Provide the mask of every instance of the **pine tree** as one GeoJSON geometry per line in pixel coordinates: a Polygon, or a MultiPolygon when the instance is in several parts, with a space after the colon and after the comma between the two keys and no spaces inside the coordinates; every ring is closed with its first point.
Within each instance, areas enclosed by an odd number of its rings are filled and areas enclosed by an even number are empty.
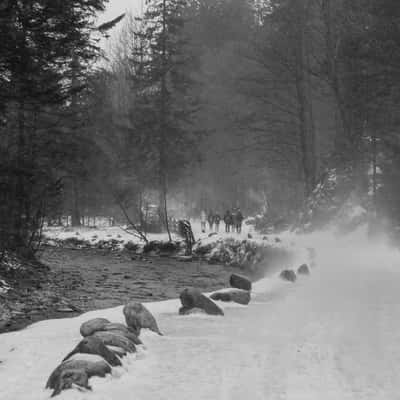
{"type": "Polygon", "coordinates": [[[52,164],[46,164],[49,160],[48,153],[40,153],[33,151],[47,142],[53,143],[53,132],[58,120],[71,96],[81,90],[81,86],[71,87],[71,74],[78,76],[85,74],[90,62],[95,59],[98,49],[92,39],[91,34],[94,17],[97,12],[104,10],[104,0],[76,0],[69,2],[46,0],[10,0],[0,5],[0,36],[2,40],[0,51],[0,79],[6,82],[0,95],[0,103],[4,108],[4,123],[1,129],[2,143],[6,143],[8,156],[2,170],[2,181],[6,189],[2,194],[4,198],[4,216],[1,220],[1,233],[6,239],[2,245],[15,249],[29,247],[46,204],[46,196],[53,192],[54,179],[48,180],[52,172],[46,174],[46,170],[52,171],[52,164]],[[79,70],[73,69],[72,62],[73,53],[81,61],[79,70]],[[38,198],[38,203],[32,200],[38,198]]]}
{"type": "Polygon", "coordinates": [[[195,139],[190,131],[190,123],[195,102],[191,95],[190,88],[193,82],[190,76],[190,69],[195,63],[185,33],[185,20],[186,2],[182,0],[151,1],[142,20],[142,30],[136,33],[141,39],[141,46],[136,51],[135,58],[137,75],[136,80],[141,92],[138,97],[138,104],[141,104],[143,113],[150,122],[145,129],[148,145],[146,153],[150,160],[156,160],[157,179],[160,196],[160,214],[171,240],[170,230],[168,221],[167,198],[169,184],[185,165],[188,160],[194,155],[193,146],[195,139]]]}

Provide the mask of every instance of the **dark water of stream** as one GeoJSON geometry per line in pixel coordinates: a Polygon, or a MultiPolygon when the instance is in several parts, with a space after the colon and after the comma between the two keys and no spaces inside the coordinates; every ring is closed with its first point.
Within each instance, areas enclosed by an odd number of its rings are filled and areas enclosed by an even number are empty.
{"type": "Polygon", "coordinates": [[[289,255],[281,251],[268,253],[268,263],[259,264],[261,268],[251,273],[238,268],[215,264],[210,264],[204,261],[182,261],[172,258],[156,256],[141,256],[126,251],[122,252],[98,249],[72,249],[57,247],[44,247],[40,255],[40,261],[49,267],[46,280],[26,281],[26,288],[6,296],[6,305],[11,311],[11,317],[0,328],[0,333],[21,329],[35,322],[50,319],[71,317],[87,311],[115,307],[130,301],[149,302],[177,298],[185,287],[194,287],[203,292],[209,292],[229,286],[229,278],[232,273],[240,273],[247,276],[253,281],[287,264],[290,259],[289,255]]]}
{"type": "Polygon", "coordinates": [[[40,260],[51,267],[52,281],[61,295],[69,299],[72,304],[83,311],[112,307],[123,304],[129,300],[134,300],[144,302],[176,298],[185,287],[195,287],[203,291],[210,291],[229,286],[229,276],[234,272],[238,272],[237,269],[220,265],[211,265],[202,261],[183,262],[164,257],[149,257],[143,258],[126,253],[116,253],[100,250],[71,250],[59,248],[47,248],[40,260]]]}
{"type": "Polygon", "coordinates": [[[158,301],[179,297],[180,292],[187,287],[194,287],[204,292],[208,292],[229,286],[229,276],[239,269],[215,264],[211,265],[203,261],[182,262],[172,258],[162,257],[144,257],[126,252],[113,252],[109,250],[89,249],[73,249],[45,247],[40,256],[40,261],[50,267],[47,281],[27,280],[25,288],[0,299],[11,311],[11,317],[6,323],[0,324],[0,333],[18,330],[41,320],[72,317],[87,311],[113,307],[124,304],[130,300],[143,302],[158,301]]]}

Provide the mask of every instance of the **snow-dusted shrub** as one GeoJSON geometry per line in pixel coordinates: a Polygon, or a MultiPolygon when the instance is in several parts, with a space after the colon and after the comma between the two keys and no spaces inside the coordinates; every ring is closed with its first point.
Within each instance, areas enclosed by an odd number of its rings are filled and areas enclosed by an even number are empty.
{"type": "Polygon", "coordinates": [[[359,194],[355,185],[352,170],[344,168],[340,172],[336,169],[330,169],[326,171],[307,200],[305,207],[299,218],[298,225],[301,229],[308,231],[324,228],[328,226],[333,226],[338,228],[342,231],[351,231],[357,228],[361,224],[366,222],[367,213],[366,209],[368,201],[368,198],[359,194]]]}
{"type": "Polygon", "coordinates": [[[7,326],[7,325],[11,319],[11,314],[9,308],[2,304],[0,304],[0,330],[7,326]]]}
{"type": "Polygon", "coordinates": [[[90,247],[90,242],[89,242],[85,240],[74,237],[70,237],[68,238],[60,241],[62,246],[78,248],[81,248],[90,247]]]}
{"type": "Polygon", "coordinates": [[[275,267],[275,265],[285,263],[290,261],[292,255],[290,250],[281,243],[272,243],[268,241],[238,240],[233,238],[221,239],[211,243],[209,237],[205,243],[197,242],[193,250],[194,254],[206,260],[210,263],[221,264],[251,271],[261,270],[275,267]]]}
{"type": "Polygon", "coordinates": [[[0,294],[4,294],[8,292],[11,288],[8,283],[4,280],[0,279],[0,294]]]}
{"type": "Polygon", "coordinates": [[[155,241],[151,241],[144,246],[143,251],[145,253],[156,253],[158,254],[162,252],[163,253],[175,253],[179,251],[181,247],[181,243],[179,242],[171,242],[155,241]]]}
{"type": "Polygon", "coordinates": [[[110,239],[108,240],[101,240],[96,244],[96,248],[103,249],[112,250],[112,251],[120,249],[122,241],[121,241],[114,239],[110,239]]]}
{"type": "Polygon", "coordinates": [[[139,250],[140,246],[140,245],[131,241],[125,243],[124,247],[125,249],[126,250],[135,252],[139,250]]]}

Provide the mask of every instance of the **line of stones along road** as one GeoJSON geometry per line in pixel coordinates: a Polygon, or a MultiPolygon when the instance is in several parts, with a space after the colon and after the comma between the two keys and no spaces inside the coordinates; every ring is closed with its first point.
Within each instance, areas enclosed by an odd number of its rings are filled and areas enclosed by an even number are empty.
{"type": "MultiPolygon", "coordinates": [[[[96,318],[85,322],[81,325],[80,332],[83,338],[71,352],[63,359],[61,363],[52,373],[47,381],[46,388],[53,390],[52,397],[57,395],[63,391],[75,387],[85,390],[91,390],[89,379],[94,376],[103,377],[112,372],[112,368],[122,365],[124,357],[136,352],[136,347],[143,344],[140,338],[141,329],[149,329],[160,335],[162,335],[155,318],[143,304],[136,302],[130,302],[123,307],[126,324],[113,323],[104,318],[96,318]]],[[[252,282],[247,278],[238,274],[232,274],[230,278],[231,288],[214,292],[208,297],[196,288],[185,288],[180,295],[182,306],[179,310],[179,315],[186,315],[194,313],[203,313],[224,316],[223,311],[214,301],[233,302],[248,306],[251,298],[252,282]]],[[[292,270],[283,270],[279,276],[283,279],[290,282],[296,282],[296,273],[292,270]]],[[[304,264],[297,269],[298,274],[308,275],[310,271],[308,265],[304,264]]]]}

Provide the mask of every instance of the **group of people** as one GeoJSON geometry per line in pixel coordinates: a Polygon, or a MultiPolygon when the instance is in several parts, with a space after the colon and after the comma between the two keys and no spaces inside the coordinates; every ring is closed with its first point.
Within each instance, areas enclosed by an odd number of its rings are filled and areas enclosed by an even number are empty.
{"type": "Polygon", "coordinates": [[[203,233],[206,231],[206,226],[208,222],[210,231],[219,232],[220,223],[222,219],[225,224],[225,232],[227,233],[234,232],[241,233],[242,229],[242,225],[244,218],[240,208],[236,208],[233,210],[227,210],[223,216],[223,219],[218,212],[213,212],[211,209],[207,214],[204,209],[201,213],[201,229],[203,233]]]}

